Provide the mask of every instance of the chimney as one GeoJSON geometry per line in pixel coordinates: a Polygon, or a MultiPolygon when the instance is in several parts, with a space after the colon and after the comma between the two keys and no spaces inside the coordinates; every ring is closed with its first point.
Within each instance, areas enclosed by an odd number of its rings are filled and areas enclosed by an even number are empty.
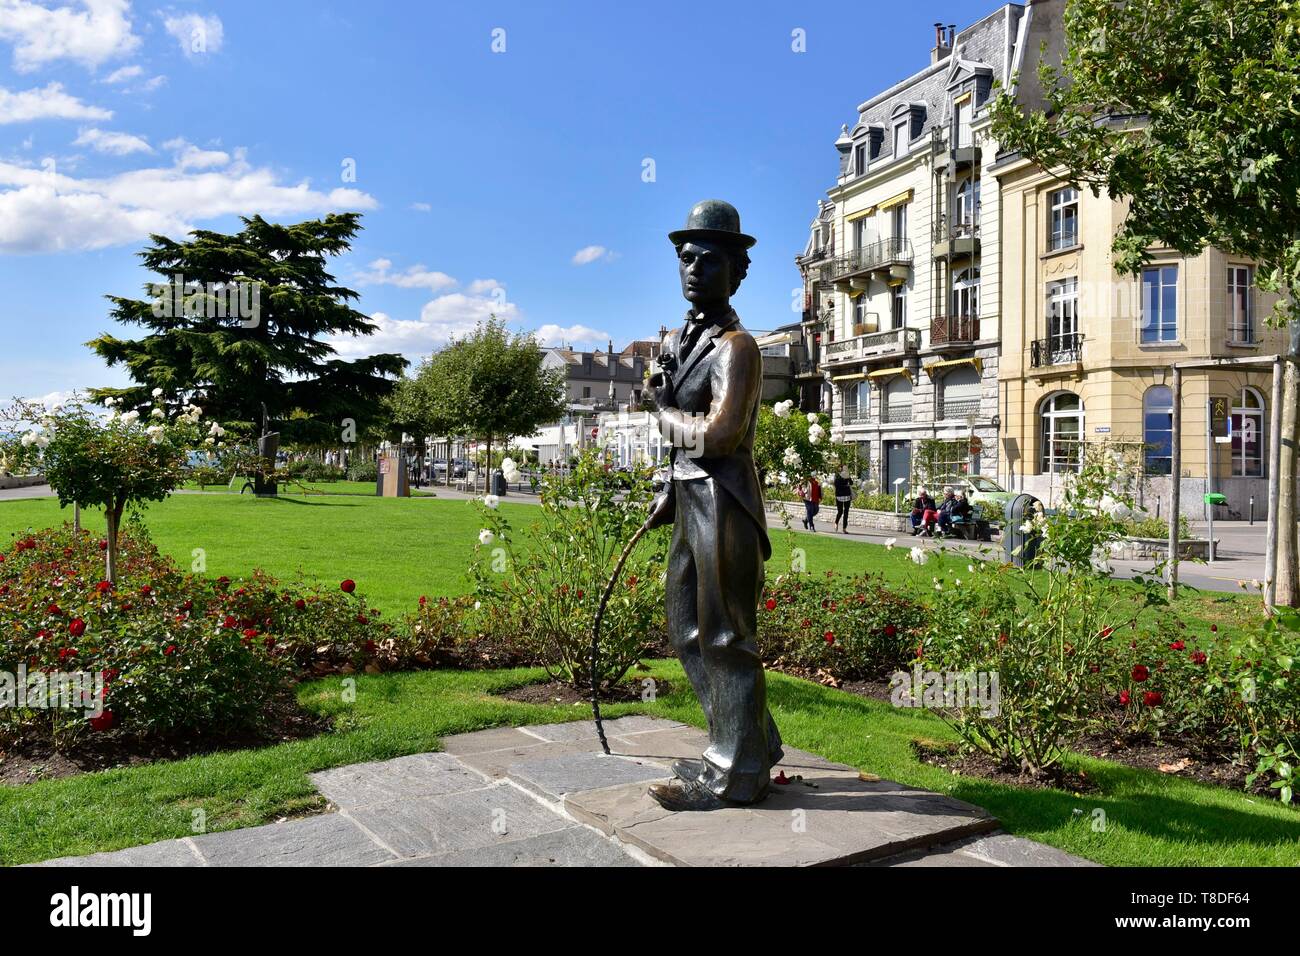
{"type": "Polygon", "coordinates": [[[934,22],[935,34],[935,45],[932,49],[931,54],[931,63],[934,64],[948,56],[951,51],[951,45],[949,37],[942,22],[934,22]]]}

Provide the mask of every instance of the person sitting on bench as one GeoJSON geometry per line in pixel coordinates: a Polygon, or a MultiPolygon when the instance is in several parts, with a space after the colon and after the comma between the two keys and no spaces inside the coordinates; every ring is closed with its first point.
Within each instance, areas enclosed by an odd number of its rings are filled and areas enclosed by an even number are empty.
{"type": "Polygon", "coordinates": [[[939,524],[941,532],[945,535],[953,534],[954,519],[958,519],[965,523],[971,513],[972,509],[963,492],[949,489],[939,510],[939,524]]]}
{"type": "Polygon", "coordinates": [[[912,533],[913,537],[920,533],[932,535],[938,516],[935,502],[925,488],[921,488],[918,497],[914,500],[911,515],[912,533]]]}

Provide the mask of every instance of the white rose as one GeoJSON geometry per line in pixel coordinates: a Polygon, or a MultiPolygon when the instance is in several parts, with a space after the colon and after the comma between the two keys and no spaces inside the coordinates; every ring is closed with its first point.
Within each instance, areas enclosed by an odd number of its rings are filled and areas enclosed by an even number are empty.
{"type": "Polygon", "coordinates": [[[924,566],[929,559],[929,554],[924,548],[917,546],[910,549],[910,559],[919,566],[924,566]]]}
{"type": "Polygon", "coordinates": [[[138,411],[133,410],[122,414],[121,419],[125,424],[132,424],[140,418],[138,411]]]}
{"type": "Polygon", "coordinates": [[[114,407],[117,403],[117,399],[110,396],[105,399],[104,403],[106,407],[114,407]]]}
{"type": "Polygon", "coordinates": [[[810,425],[814,425],[818,423],[818,418],[817,414],[813,412],[809,412],[806,416],[806,420],[810,425]]]}
{"type": "Polygon", "coordinates": [[[35,432],[29,431],[22,436],[21,443],[24,447],[29,447],[35,443],[37,436],[35,432]]]}
{"type": "Polygon", "coordinates": [[[785,418],[790,415],[793,403],[790,399],[777,403],[774,407],[774,414],[780,418],[785,418]]]}
{"type": "Polygon", "coordinates": [[[895,547],[897,538],[888,538],[884,543],[884,545],[887,550],[891,550],[895,547]]]}
{"type": "Polygon", "coordinates": [[[150,438],[151,443],[156,444],[161,443],[163,439],[164,429],[162,425],[155,425],[145,429],[150,438]]]}
{"type": "Polygon", "coordinates": [[[156,387],[151,391],[152,397],[157,398],[161,397],[163,393],[163,389],[160,387],[156,387]]]}
{"type": "Polygon", "coordinates": [[[495,540],[495,534],[489,529],[481,529],[479,536],[480,544],[485,546],[491,543],[495,540]]]}
{"type": "Polygon", "coordinates": [[[489,494],[484,497],[483,501],[486,506],[491,509],[496,509],[499,504],[499,497],[494,494],[489,494]]]}
{"type": "Polygon", "coordinates": [[[151,412],[151,417],[158,419],[163,419],[165,416],[163,410],[159,408],[154,408],[151,412]]]}

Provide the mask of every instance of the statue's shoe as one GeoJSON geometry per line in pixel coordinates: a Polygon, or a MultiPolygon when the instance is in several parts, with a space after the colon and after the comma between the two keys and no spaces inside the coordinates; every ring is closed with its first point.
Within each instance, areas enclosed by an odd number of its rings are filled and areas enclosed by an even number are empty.
{"type": "Polygon", "coordinates": [[[736,804],[718,797],[697,782],[672,781],[668,783],[654,784],[649,787],[648,793],[659,805],[668,810],[676,812],[695,811],[708,811],[722,809],[736,804]]]}
{"type": "Polygon", "coordinates": [[[704,775],[706,768],[705,762],[698,758],[683,758],[672,761],[671,768],[675,776],[681,780],[689,782],[700,780],[704,775]]]}

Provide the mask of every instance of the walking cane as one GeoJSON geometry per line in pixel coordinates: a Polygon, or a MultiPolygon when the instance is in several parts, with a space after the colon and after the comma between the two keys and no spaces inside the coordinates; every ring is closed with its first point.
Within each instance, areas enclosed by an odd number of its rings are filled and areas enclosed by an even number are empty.
{"type": "MultiPolygon", "coordinates": [[[[654,514],[653,508],[651,514],[624,547],[601,597],[593,622],[591,644],[591,706],[599,740],[605,755],[611,753],[604,730],[598,699],[599,672],[598,663],[600,627],[608,601],[625,564],[636,545],[650,527],[654,514]]],[[[658,361],[665,384],[664,395],[670,395],[672,390],[671,372],[677,363],[672,353],[664,352],[659,357],[658,361]]]]}

